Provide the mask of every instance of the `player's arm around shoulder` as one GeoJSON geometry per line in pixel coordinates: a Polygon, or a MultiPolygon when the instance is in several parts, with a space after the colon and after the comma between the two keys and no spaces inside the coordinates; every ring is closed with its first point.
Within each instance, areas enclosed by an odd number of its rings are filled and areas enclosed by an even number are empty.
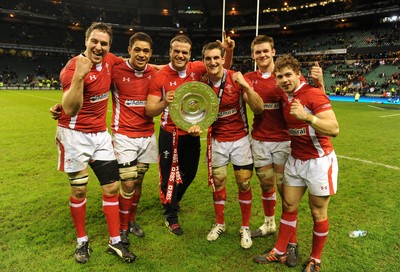
{"type": "Polygon", "coordinates": [[[261,114],[263,111],[263,101],[262,99],[257,92],[255,92],[252,86],[250,81],[243,76],[241,72],[237,72],[232,75],[232,77],[233,81],[237,83],[243,90],[243,98],[245,102],[249,105],[254,114],[261,114]]]}
{"type": "Polygon", "coordinates": [[[49,111],[51,115],[52,119],[57,120],[61,117],[62,105],[60,103],[56,103],[54,106],[50,107],[50,110],[49,111]]]}

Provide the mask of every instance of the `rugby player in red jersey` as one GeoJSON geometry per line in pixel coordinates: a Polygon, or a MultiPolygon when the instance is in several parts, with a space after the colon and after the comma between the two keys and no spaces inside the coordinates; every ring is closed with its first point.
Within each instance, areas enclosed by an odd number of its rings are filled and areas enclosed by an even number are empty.
{"type": "Polygon", "coordinates": [[[118,164],[114,153],[110,135],[107,131],[106,122],[106,117],[111,79],[112,67],[123,60],[109,53],[112,41],[112,28],[105,23],[94,23],[87,29],[85,42],[86,50],[81,54],[71,59],[62,70],[60,76],[63,91],[61,115],[58,120],[56,139],[59,152],[59,158],[58,169],[67,173],[71,187],[70,206],[70,211],[77,234],[77,245],[75,253],[75,260],[80,263],[89,262],[90,250],[85,221],[86,213],[86,195],[88,178],[88,165],[90,165],[101,185],[103,200],[102,204],[110,237],[107,250],[110,254],[115,254],[127,262],[133,262],[137,257],[123,246],[119,233],[119,204],[118,200],[119,184],[118,164]]]}
{"type": "Polygon", "coordinates": [[[283,188],[283,210],[281,218],[278,239],[273,249],[254,258],[254,262],[263,263],[280,262],[288,264],[287,248],[290,238],[296,229],[298,208],[304,194],[308,189],[308,198],[314,225],[313,230],[312,251],[303,271],[319,271],[321,267],[321,256],[329,230],[328,217],[328,208],[330,197],[336,193],[338,169],[337,159],[329,137],[336,137],[339,133],[339,125],[328,97],[318,88],[313,87],[301,80],[300,64],[295,58],[289,55],[276,59],[274,72],[278,85],[284,92],[283,113],[291,139],[291,152],[285,165],[283,188]]]}
{"type": "MultiPolygon", "coordinates": [[[[164,215],[165,223],[171,233],[178,235],[182,235],[183,231],[178,221],[178,213],[180,209],[180,202],[188,188],[196,176],[199,160],[200,152],[200,135],[202,131],[199,126],[192,126],[188,131],[184,131],[177,127],[172,120],[169,113],[169,105],[174,99],[176,89],[186,82],[199,81],[206,71],[204,64],[200,61],[190,61],[191,56],[192,42],[187,36],[179,35],[171,39],[169,52],[170,56],[170,63],[160,70],[152,79],[149,86],[149,93],[146,106],[146,114],[152,118],[161,114],[161,122],[159,140],[160,198],[163,204],[165,210],[164,215]]],[[[226,61],[226,65],[230,67],[234,45],[234,41],[227,37],[222,43],[227,50],[226,61]]]]}
{"type": "Polygon", "coordinates": [[[212,241],[216,240],[226,229],[224,218],[224,212],[226,197],[227,170],[229,162],[232,162],[234,170],[235,178],[238,188],[238,198],[241,210],[242,219],[240,231],[241,239],[241,247],[247,249],[251,247],[252,241],[249,226],[251,211],[252,193],[250,183],[253,171],[253,161],[250,143],[248,122],[246,111],[246,102],[255,114],[260,114],[263,110],[263,102],[260,96],[254,91],[250,82],[243,77],[242,73],[231,70],[224,69],[224,48],[217,42],[207,43],[203,48],[202,53],[203,62],[207,70],[208,83],[219,97],[219,111],[217,119],[212,125],[211,130],[211,158],[214,208],[216,217],[216,223],[212,228],[207,237],[207,240],[212,241]]]}

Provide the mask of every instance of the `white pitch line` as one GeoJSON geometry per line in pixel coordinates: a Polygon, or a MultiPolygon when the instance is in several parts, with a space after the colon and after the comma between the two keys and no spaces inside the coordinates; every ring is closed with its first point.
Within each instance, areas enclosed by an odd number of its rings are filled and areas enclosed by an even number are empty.
{"type": "Polygon", "coordinates": [[[381,118],[390,117],[396,116],[400,116],[400,114],[391,114],[393,115],[388,115],[380,116],[381,118]]]}
{"type": "Polygon", "coordinates": [[[345,156],[341,156],[337,155],[337,157],[346,159],[358,161],[369,164],[375,165],[382,166],[386,168],[397,170],[400,170],[400,167],[390,165],[379,163],[374,162],[365,160],[362,159],[349,157],[345,156]]]}
{"type": "Polygon", "coordinates": [[[9,91],[13,93],[17,93],[19,94],[33,97],[38,98],[44,99],[52,101],[61,102],[60,100],[50,98],[46,97],[44,97],[36,95],[29,94],[16,91],[9,91]]]}
{"type": "MultiPolygon", "coordinates": [[[[397,170],[400,170],[400,167],[392,166],[393,165],[388,165],[380,163],[378,163],[361,159],[355,158],[344,156],[337,155],[337,157],[345,159],[353,160],[358,161],[369,164],[382,166],[386,168],[397,170]]],[[[206,140],[206,138],[201,138],[201,140],[206,140]]]]}
{"type": "MultiPolygon", "coordinates": [[[[16,91],[12,91],[13,93],[17,93],[22,95],[31,96],[36,98],[47,99],[45,100],[55,101],[61,103],[61,101],[59,100],[54,99],[46,97],[39,96],[25,93],[20,92],[16,91]]],[[[112,110],[107,110],[108,112],[112,112],[112,110]]]]}
{"type": "Polygon", "coordinates": [[[368,105],[368,107],[372,107],[373,108],[383,110],[387,110],[383,108],[381,108],[376,106],[368,105]]]}

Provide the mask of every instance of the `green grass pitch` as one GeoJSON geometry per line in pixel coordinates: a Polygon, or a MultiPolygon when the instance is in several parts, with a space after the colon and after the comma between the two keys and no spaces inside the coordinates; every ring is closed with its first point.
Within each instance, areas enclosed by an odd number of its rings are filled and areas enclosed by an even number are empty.
{"type": "MultiPolygon", "coordinates": [[[[108,236],[104,216],[101,210],[101,193],[98,181],[92,173],[89,180],[87,211],[87,229],[93,251],[89,264],[81,265],[74,262],[75,233],[69,212],[69,184],[65,174],[57,171],[57,150],[54,142],[56,122],[50,118],[49,107],[61,100],[61,91],[7,91],[0,91],[0,271],[160,271],[302,271],[300,266],[290,269],[283,264],[260,265],[254,263],[251,258],[274,246],[277,235],[254,239],[252,248],[245,250],[240,247],[239,230],[241,223],[237,192],[231,166],[227,189],[226,216],[227,231],[217,241],[210,243],[205,239],[214,220],[211,188],[207,187],[207,176],[205,158],[205,141],[203,140],[202,157],[197,176],[181,203],[180,222],[184,231],[182,237],[176,237],[168,233],[163,221],[163,211],[158,195],[158,169],[156,164],[152,165],[145,178],[143,193],[138,210],[137,221],[146,232],[146,238],[131,237],[131,250],[139,257],[135,263],[126,264],[105,252],[108,236]]],[[[332,140],[339,162],[338,193],[332,197],[329,209],[330,229],[322,258],[322,271],[399,271],[400,245],[400,199],[398,191],[400,187],[400,105],[390,105],[344,102],[332,102],[340,127],[340,135],[332,140]],[[355,229],[369,230],[368,236],[353,239],[348,237],[348,232],[355,229]]],[[[298,234],[301,263],[307,260],[311,250],[312,220],[305,195],[299,209],[298,234]]],[[[263,220],[260,190],[255,174],[251,181],[253,192],[251,227],[256,229],[263,220]]],[[[278,199],[275,218],[278,224],[281,211],[281,203],[278,199]]]]}

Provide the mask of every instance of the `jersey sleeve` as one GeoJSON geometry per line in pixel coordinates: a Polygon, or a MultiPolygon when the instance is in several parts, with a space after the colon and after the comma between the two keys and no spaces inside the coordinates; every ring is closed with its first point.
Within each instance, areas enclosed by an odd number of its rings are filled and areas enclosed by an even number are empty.
{"type": "Polygon", "coordinates": [[[252,88],[253,88],[253,84],[251,80],[252,79],[250,79],[244,75],[243,76],[246,81],[250,86],[252,88]]]}
{"type": "Polygon", "coordinates": [[[332,110],[332,106],[331,105],[330,100],[327,95],[320,90],[321,89],[314,88],[312,89],[313,93],[313,96],[311,108],[314,114],[317,114],[324,111],[331,110],[332,110]]]}
{"type": "Polygon", "coordinates": [[[62,70],[60,73],[60,80],[62,87],[63,92],[69,90],[71,85],[73,76],[75,71],[75,60],[73,59],[71,59],[62,70]]]}
{"type": "Polygon", "coordinates": [[[118,57],[112,53],[108,52],[110,53],[107,53],[107,57],[110,61],[112,65],[112,66],[117,65],[125,61],[122,57],[118,57]]]}
{"type": "Polygon", "coordinates": [[[148,92],[149,95],[153,95],[155,96],[162,97],[163,96],[162,89],[163,91],[162,81],[164,77],[163,73],[161,71],[157,73],[151,78],[151,79],[149,83],[148,92]]]}
{"type": "Polygon", "coordinates": [[[194,68],[200,75],[204,75],[206,73],[206,69],[204,63],[201,61],[193,61],[192,64],[192,68],[194,68]]]}

